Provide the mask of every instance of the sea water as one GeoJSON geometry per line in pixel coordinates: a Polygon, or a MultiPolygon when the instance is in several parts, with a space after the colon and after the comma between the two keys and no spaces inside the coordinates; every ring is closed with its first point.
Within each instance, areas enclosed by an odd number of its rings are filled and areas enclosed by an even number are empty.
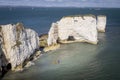
{"type": "Polygon", "coordinates": [[[24,23],[25,27],[29,27],[33,29],[39,33],[39,35],[45,33],[47,33],[50,27],[52,22],[55,22],[64,16],[70,15],[87,14],[102,15],[106,15],[107,17],[107,25],[106,32],[104,33],[99,33],[98,36],[99,41],[97,45],[94,45],[86,43],[77,43],[65,44],[61,46],[58,50],[48,52],[44,54],[38,59],[35,61],[35,65],[25,69],[21,72],[15,72],[9,71],[3,78],[3,80],[120,80],[120,29],[120,9],[110,8],[108,9],[102,8],[42,8],[22,7],[11,7],[13,8],[7,7],[3,7],[1,8],[0,9],[0,24],[5,24],[21,22],[24,23]]]}

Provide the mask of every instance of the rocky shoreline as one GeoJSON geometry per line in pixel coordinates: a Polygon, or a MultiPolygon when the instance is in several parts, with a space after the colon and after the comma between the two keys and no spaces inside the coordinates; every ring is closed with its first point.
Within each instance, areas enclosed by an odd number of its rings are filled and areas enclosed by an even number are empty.
{"type": "Polygon", "coordinates": [[[41,53],[41,51],[46,52],[57,49],[63,44],[77,42],[86,42],[92,44],[97,44],[99,40],[97,39],[98,32],[105,32],[106,24],[106,16],[102,15],[97,16],[97,17],[93,15],[78,15],[76,16],[70,16],[64,17],[60,20],[52,24],[48,33],[47,34],[43,34],[39,36],[38,35],[34,30],[25,28],[23,24],[22,23],[2,25],[0,27],[0,42],[1,46],[0,48],[2,52],[0,52],[0,76],[2,76],[3,77],[5,73],[9,70],[16,71],[21,71],[25,68],[23,67],[30,67],[28,66],[33,65],[35,64],[31,61],[38,59],[41,53]]]}

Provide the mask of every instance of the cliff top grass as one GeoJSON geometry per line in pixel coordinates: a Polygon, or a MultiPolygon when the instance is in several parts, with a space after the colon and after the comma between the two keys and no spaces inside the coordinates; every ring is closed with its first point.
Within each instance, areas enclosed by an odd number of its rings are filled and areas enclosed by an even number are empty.
{"type": "Polygon", "coordinates": [[[16,40],[16,43],[13,47],[12,45],[13,50],[15,47],[18,47],[23,43],[18,40],[16,40]]]}
{"type": "Polygon", "coordinates": [[[24,28],[22,23],[17,23],[16,26],[16,32],[17,36],[16,43],[13,47],[14,49],[15,46],[19,47],[22,43],[23,42],[19,41],[20,35],[20,33],[24,28]]]}
{"type": "Polygon", "coordinates": [[[24,29],[24,27],[22,23],[17,23],[16,26],[16,31],[20,31],[24,29]]]}
{"type": "Polygon", "coordinates": [[[18,40],[16,40],[16,42],[15,46],[19,47],[22,43],[18,40]]]}
{"type": "Polygon", "coordinates": [[[88,16],[95,18],[96,18],[96,16],[92,14],[86,14],[84,15],[71,15],[65,16],[62,18],[73,17],[82,17],[84,20],[85,15],[86,16],[90,17],[88,16]]]}
{"type": "Polygon", "coordinates": [[[106,17],[106,15],[99,15],[96,17],[106,17]]]}

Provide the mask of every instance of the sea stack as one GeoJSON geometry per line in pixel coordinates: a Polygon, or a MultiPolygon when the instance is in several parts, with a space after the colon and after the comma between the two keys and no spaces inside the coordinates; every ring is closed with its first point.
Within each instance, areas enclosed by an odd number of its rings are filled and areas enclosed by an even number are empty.
{"type": "Polygon", "coordinates": [[[49,45],[54,44],[56,44],[57,41],[61,43],[65,43],[78,42],[86,42],[94,44],[97,44],[98,40],[97,41],[97,36],[96,21],[96,17],[93,15],[86,15],[82,16],[78,15],[76,16],[71,16],[63,17],[59,22],[58,20],[55,24],[54,22],[51,28],[50,28],[48,39],[48,43],[49,45]]]}
{"type": "Polygon", "coordinates": [[[97,16],[97,30],[100,32],[105,32],[106,24],[106,16],[102,15],[98,15],[100,16],[97,16]]]}
{"type": "Polygon", "coordinates": [[[21,70],[23,66],[23,64],[25,61],[25,60],[29,59],[32,54],[33,56],[33,53],[37,52],[35,51],[39,49],[39,39],[38,35],[34,30],[30,29],[27,28],[27,29],[24,27],[22,23],[19,23],[15,25],[9,24],[5,25],[1,25],[0,28],[0,33],[1,45],[0,43],[1,47],[1,51],[3,52],[0,53],[2,57],[0,61],[2,61],[1,66],[7,66],[9,64],[11,65],[11,69],[14,70],[21,70]]]}
{"type": "Polygon", "coordinates": [[[90,14],[88,15],[78,15],[68,16],[64,17],[58,21],[53,23],[52,24],[48,33],[47,37],[41,36],[40,38],[40,42],[41,44],[39,45],[44,47],[43,51],[48,52],[46,51],[54,50],[60,47],[60,44],[68,43],[79,42],[85,42],[93,44],[97,44],[98,42],[98,32],[105,32],[106,24],[106,16],[102,15],[97,16],[97,19],[95,15],[90,14]],[[44,45],[41,45],[42,44],[44,45]]]}

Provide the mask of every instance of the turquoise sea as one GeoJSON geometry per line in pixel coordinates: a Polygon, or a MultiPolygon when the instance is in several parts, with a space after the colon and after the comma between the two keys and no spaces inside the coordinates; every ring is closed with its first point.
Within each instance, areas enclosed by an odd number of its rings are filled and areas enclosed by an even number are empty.
{"type": "Polygon", "coordinates": [[[70,15],[87,14],[102,15],[106,15],[107,17],[107,25],[106,32],[104,33],[99,33],[98,36],[99,41],[98,45],[93,45],[85,43],[79,43],[65,44],[60,47],[60,49],[43,54],[41,56],[38,60],[35,61],[35,65],[25,69],[24,71],[20,72],[16,72],[9,71],[3,78],[3,80],[120,80],[120,9],[118,8],[48,8],[28,7],[1,7],[0,10],[0,24],[5,24],[21,22],[27,27],[29,27],[33,29],[39,33],[39,35],[45,33],[47,33],[50,27],[52,22],[55,22],[59,20],[64,16],[70,15]],[[59,61],[59,64],[56,64],[56,61],[59,61]]]}

